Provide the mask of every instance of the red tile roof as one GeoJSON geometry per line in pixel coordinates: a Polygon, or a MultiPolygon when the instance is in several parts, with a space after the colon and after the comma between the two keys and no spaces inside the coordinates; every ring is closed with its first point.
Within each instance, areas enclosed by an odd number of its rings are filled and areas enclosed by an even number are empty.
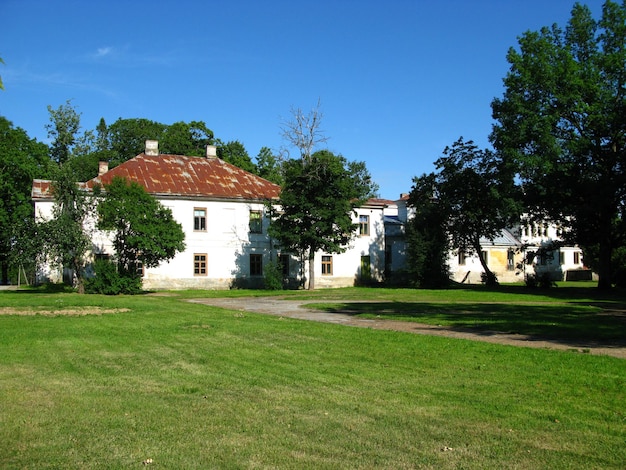
{"type": "MultiPolygon", "coordinates": [[[[258,200],[279,198],[280,186],[217,158],[195,157],[165,154],[154,156],[150,156],[142,153],[134,158],[87,182],[86,186],[90,188],[98,184],[109,184],[116,175],[141,184],[150,193],[155,196],[192,197],[200,197],[226,199],[247,199],[258,200]]],[[[33,183],[33,198],[48,197],[49,182],[36,179],[33,183]]]]}

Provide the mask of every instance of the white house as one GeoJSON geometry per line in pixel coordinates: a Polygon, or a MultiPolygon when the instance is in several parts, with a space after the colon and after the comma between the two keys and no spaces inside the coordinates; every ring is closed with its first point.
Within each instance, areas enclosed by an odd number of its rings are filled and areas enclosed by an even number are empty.
{"type": "MultiPolygon", "coordinates": [[[[257,287],[262,285],[264,266],[278,257],[283,267],[284,278],[297,285],[302,275],[308,271],[295,256],[282,252],[267,232],[270,221],[266,203],[278,200],[280,190],[279,186],[217,158],[215,147],[209,146],[205,157],[196,157],[159,154],[157,141],[147,141],[145,152],[110,170],[106,164],[101,164],[99,176],[83,184],[87,190],[97,185],[110,183],[115,176],[122,177],[140,184],[163,205],[171,209],[175,220],[181,224],[185,235],[186,249],[159,267],[143,269],[143,286],[147,289],[221,289],[237,287],[257,287]]],[[[315,264],[316,287],[348,286],[360,282],[381,282],[384,274],[384,243],[383,202],[372,200],[355,211],[354,222],[358,224],[358,232],[346,251],[340,254],[316,253],[315,264]]],[[[54,202],[50,193],[50,181],[34,180],[32,192],[36,217],[41,220],[51,218],[54,202]]],[[[94,231],[92,258],[114,256],[110,234],[94,231]]],[[[44,265],[39,280],[59,280],[61,275],[44,265]]]]}
{"type": "MultiPolygon", "coordinates": [[[[585,268],[582,259],[582,250],[577,246],[563,246],[561,230],[555,224],[539,223],[527,223],[503,230],[493,239],[481,238],[481,248],[489,268],[497,277],[500,282],[522,282],[528,274],[547,275],[554,280],[575,280],[591,278],[591,271],[585,268]],[[528,264],[523,262],[529,260],[528,264]]],[[[468,283],[479,283],[484,270],[476,253],[465,253],[452,250],[449,254],[448,261],[451,279],[457,282],[468,283]]],[[[397,217],[386,217],[386,230],[388,234],[399,234],[398,224],[405,225],[414,214],[414,209],[408,203],[409,196],[404,192],[395,203],[397,217]]],[[[392,253],[392,272],[400,272],[406,268],[406,240],[401,236],[391,236],[393,245],[387,247],[387,254],[392,253]]]]}

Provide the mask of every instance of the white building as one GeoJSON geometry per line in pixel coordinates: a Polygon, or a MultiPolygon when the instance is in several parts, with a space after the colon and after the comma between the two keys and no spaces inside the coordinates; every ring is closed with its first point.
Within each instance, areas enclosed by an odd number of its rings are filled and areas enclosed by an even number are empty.
{"type": "MultiPolygon", "coordinates": [[[[585,268],[582,257],[582,250],[577,246],[564,246],[562,242],[562,233],[557,225],[544,223],[529,223],[503,230],[492,240],[482,237],[480,241],[483,254],[489,268],[502,283],[523,282],[526,275],[541,275],[546,274],[553,280],[579,280],[591,278],[591,271],[585,268]]],[[[465,253],[452,250],[449,255],[448,262],[451,280],[462,283],[480,283],[484,271],[476,253],[465,253]]],[[[404,193],[395,203],[394,211],[397,216],[386,219],[386,227],[389,233],[397,234],[399,230],[397,226],[406,224],[414,214],[414,209],[408,203],[408,194],[404,193]]],[[[387,247],[387,253],[393,252],[392,259],[393,272],[399,272],[406,268],[406,240],[402,237],[391,237],[393,245],[387,247]]]]}
{"type": "MultiPolygon", "coordinates": [[[[148,141],[144,153],[110,170],[102,163],[99,176],[83,185],[88,189],[109,183],[117,176],[139,183],[164,206],[171,209],[175,220],[180,223],[185,234],[185,250],[157,267],[143,269],[143,286],[147,289],[223,289],[237,287],[260,287],[263,282],[263,267],[271,261],[279,258],[283,267],[283,275],[290,285],[299,285],[302,273],[308,273],[308,268],[292,255],[282,252],[268,234],[269,220],[267,202],[277,202],[280,191],[279,186],[217,158],[214,147],[208,146],[206,157],[196,157],[158,154],[158,142],[148,141]]],[[[384,242],[383,203],[378,200],[371,200],[355,210],[354,221],[358,226],[358,232],[346,251],[340,254],[315,253],[315,287],[335,287],[382,281],[384,270],[384,242]]],[[[32,193],[36,217],[41,220],[50,219],[54,203],[50,190],[50,181],[34,180],[32,193]]],[[[95,231],[93,235],[92,258],[114,256],[110,234],[95,231]]],[[[61,275],[44,265],[39,281],[60,280],[61,275]]]]}

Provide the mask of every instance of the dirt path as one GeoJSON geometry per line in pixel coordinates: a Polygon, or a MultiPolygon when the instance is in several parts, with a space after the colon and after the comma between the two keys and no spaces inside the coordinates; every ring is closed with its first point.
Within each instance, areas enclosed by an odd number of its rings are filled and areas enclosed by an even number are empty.
{"type": "Polygon", "coordinates": [[[518,334],[509,334],[492,331],[483,331],[477,332],[464,329],[401,321],[378,319],[363,319],[347,314],[325,312],[302,307],[311,301],[302,301],[286,300],[275,297],[251,297],[249,298],[228,298],[194,299],[191,302],[231,309],[305,320],[340,324],[349,326],[398,331],[479,341],[516,346],[563,350],[570,350],[600,355],[606,355],[626,359],[626,345],[609,345],[590,342],[567,342],[556,340],[550,340],[518,334]]]}

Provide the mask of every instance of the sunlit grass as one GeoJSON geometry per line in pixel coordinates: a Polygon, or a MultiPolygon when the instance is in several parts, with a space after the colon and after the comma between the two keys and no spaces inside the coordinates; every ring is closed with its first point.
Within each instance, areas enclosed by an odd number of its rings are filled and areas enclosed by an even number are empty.
{"type": "MultiPolygon", "coordinates": [[[[155,468],[624,468],[626,361],[608,357],[511,347],[467,341],[347,327],[230,311],[185,302],[192,292],[128,297],[115,297],[1,292],[0,306],[20,310],[46,310],[46,315],[0,314],[0,466],[4,468],[137,468],[150,457],[155,468]],[[67,316],[65,312],[78,308],[91,315],[67,316]]],[[[322,295],[368,296],[377,291],[392,297],[393,290],[350,290],[322,295]]],[[[438,293],[405,292],[396,295],[404,303],[407,296],[431,300],[438,293]]]]}

